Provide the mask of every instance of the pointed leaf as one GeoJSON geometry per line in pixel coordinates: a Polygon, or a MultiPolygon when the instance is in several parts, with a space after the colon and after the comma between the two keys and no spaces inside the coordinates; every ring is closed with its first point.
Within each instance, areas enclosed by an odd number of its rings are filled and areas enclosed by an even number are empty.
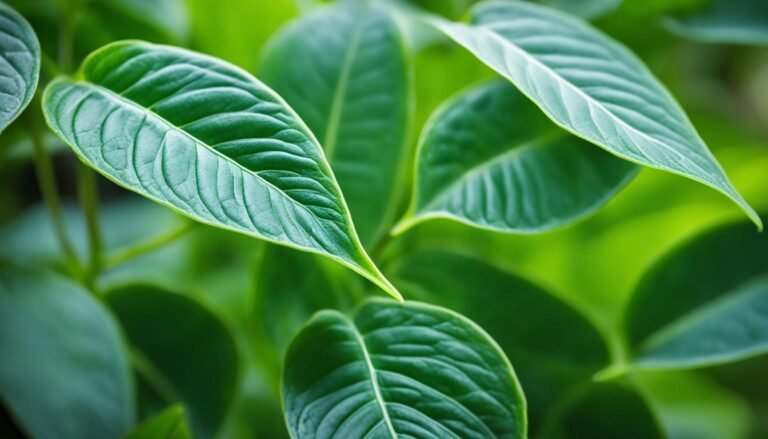
{"type": "Polygon", "coordinates": [[[284,406],[289,428],[294,438],[369,437],[385,438],[408,437],[521,438],[526,436],[525,401],[511,366],[494,342],[477,326],[462,316],[442,308],[410,302],[404,304],[382,300],[372,300],[363,305],[352,319],[335,311],[323,311],[315,315],[294,340],[287,355],[283,381],[284,406]]]}
{"type": "Polygon", "coordinates": [[[169,408],[157,415],[144,422],[133,430],[125,439],[192,439],[192,435],[186,421],[183,406],[177,405],[169,408]]]}
{"type": "Polygon", "coordinates": [[[416,180],[410,213],[397,228],[399,232],[418,222],[433,218],[448,218],[481,228],[504,232],[530,233],[541,232],[570,223],[597,210],[636,175],[637,167],[613,156],[556,127],[531,103],[507,81],[496,81],[470,89],[451,100],[433,115],[421,139],[417,155],[416,180]]]}
{"type": "Polygon", "coordinates": [[[93,53],[83,64],[76,78],[58,78],[47,87],[42,101],[48,125],[67,143],[83,161],[117,183],[201,222],[236,231],[277,243],[328,256],[358,272],[397,297],[398,293],[378,271],[360,245],[340,190],[315,138],[301,120],[273,91],[245,72],[221,61],[185,50],[139,42],[128,41],[111,44],[93,53]]]}
{"type": "Polygon", "coordinates": [[[36,36],[30,25],[22,16],[0,1],[0,133],[26,108],[33,96],[38,84],[40,65],[40,47],[36,36]]]}
{"type": "Polygon", "coordinates": [[[685,176],[716,189],[732,199],[758,226],[762,227],[759,217],[737,192],[678,104],[638,58],[627,49],[581,20],[535,4],[512,0],[483,2],[473,9],[471,25],[451,22],[437,18],[431,19],[433,24],[470,51],[480,60],[512,82],[552,120],[567,130],[629,161],[685,176]]]}
{"type": "Polygon", "coordinates": [[[0,268],[0,398],[29,437],[44,438],[53,437],[67,439],[120,439],[134,423],[134,399],[129,360],[124,348],[117,324],[102,304],[77,285],[66,279],[48,272],[5,266],[0,268]]]}
{"type": "Polygon", "coordinates": [[[343,2],[323,8],[288,25],[271,40],[262,63],[261,75],[266,83],[272,87],[293,107],[319,139],[343,191],[363,243],[370,244],[380,236],[387,221],[392,219],[400,166],[404,162],[411,103],[411,75],[402,35],[394,18],[384,6],[362,2],[343,2]]]}

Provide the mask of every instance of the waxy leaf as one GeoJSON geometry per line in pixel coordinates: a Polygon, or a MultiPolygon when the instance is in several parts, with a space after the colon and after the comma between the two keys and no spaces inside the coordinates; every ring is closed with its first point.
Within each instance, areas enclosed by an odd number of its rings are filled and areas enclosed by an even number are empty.
{"type": "Polygon", "coordinates": [[[768,255],[768,236],[757,232],[746,223],[720,227],[696,237],[662,259],[650,269],[640,282],[630,301],[625,318],[627,337],[634,352],[634,361],[641,368],[689,368],[736,361],[768,352],[768,255]]]}
{"type": "Polygon", "coordinates": [[[454,23],[438,18],[431,19],[435,26],[473,53],[478,59],[512,82],[558,125],[620,157],[639,164],[685,176],[716,189],[732,199],[761,228],[761,220],[735,189],[678,104],[641,61],[627,49],[584,22],[546,7],[524,2],[511,0],[483,2],[472,9],[472,24],[454,23]]]}
{"type": "Polygon", "coordinates": [[[270,89],[244,71],[218,60],[185,50],[139,42],[128,41],[111,44],[89,55],[75,78],[60,78],[51,83],[44,94],[43,105],[48,124],[67,143],[84,162],[115,182],[201,222],[330,257],[368,278],[394,296],[400,297],[396,290],[378,271],[360,244],[341,193],[316,139],[290,107],[270,89]]]}
{"type": "Polygon", "coordinates": [[[192,435],[186,421],[183,406],[177,405],[169,408],[157,415],[144,422],[133,430],[125,439],[191,439],[192,435]]]}
{"type": "Polygon", "coordinates": [[[713,43],[768,45],[768,3],[764,0],[712,0],[706,3],[706,8],[702,11],[687,15],[673,18],[669,17],[663,22],[669,30],[684,37],[694,40],[713,43]]]}
{"type": "Polygon", "coordinates": [[[287,354],[283,382],[283,399],[288,425],[293,437],[318,439],[336,437],[362,438],[429,437],[494,438],[524,438],[526,434],[525,400],[509,363],[495,343],[477,326],[467,319],[446,309],[410,302],[404,304],[380,299],[366,302],[352,318],[335,311],[323,311],[315,315],[294,340],[287,354]]]}
{"type": "Polygon", "coordinates": [[[40,48],[36,35],[27,21],[19,14],[4,3],[0,2],[0,133],[4,130],[24,109],[28,105],[34,94],[37,87],[40,67],[40,48]]]}
{"type": "MultiPolygon", "coordinates": [[[[209,438],[214,436],[224,422],[232,405],[238,377],[238,354],[233,337],[222,320],[201,303],[189,297],[154,286],[133,284],[111,290],[105,294],[106,302],[120,322],[132,348],[138,376],[162,399],[164,404],[183,403],[189,415],[191,427],[199,438],[209,438]]],[[[147,407],[149,400],[140,387],[139,406],[141,412],[150,412],[153,407],[147,407]]]]}
{"type": "Polygon", "coordinates": [[[417,155],[416,180],[410,212],[395,230],[400,231],[418,222],[433,218],[447,218],[478,227],[503,232],[531,233],[544,231],[572,222],[593,212],[605,203],[637,173],[637,167],[601,150],[555,126],[523,95],[506,81],[495,81],[472,89],[451,100],[433,115],[420,142],[417,155]]]}
{"type": "Polygon", "coordinates": [[[33,438],[94,439],[118,439],[127,433],[134,421],[134,396],[129,362],[117,325],[107,310],[91,295],[69,280],[51,273],[3,265],[0,269],[0,398],[26,433],[33,438]]]}
{"type": "Polygon", "coordinates": [[[323,8],[288,25],[271,40],[262,63],[261,77],[293,107],[319,139],[343,191],[363,243],[368,245],[380,237],[388,220],[392,220],[400,165],[404,162],[411,105],[411,74],[401,31],[386,7],[368,2],[343,2],[323,8]]]}

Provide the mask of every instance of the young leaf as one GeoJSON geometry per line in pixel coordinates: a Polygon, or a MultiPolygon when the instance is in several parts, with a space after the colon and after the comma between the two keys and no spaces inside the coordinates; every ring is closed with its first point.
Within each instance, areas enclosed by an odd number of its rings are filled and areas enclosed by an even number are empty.
{"type": "MultiPolygon", "coordinates": [[[[232,405],[239,371],[238,354],[233,337],[223,322],[207,308],[192,298],[153,286],[133,284],[111,290],[105,296],[106,302],[120,322],[132,348],[139,376],[163,398],[165,404],[183,403],[188,410],[191,426],[197,437],[204,438],[214,437],[224,421],[232,405]]],[[[152,407],[146,407],[144,395],[139,393],[139,408],[148,412],[152,407]]]]}
{"type": "Polygon", "coordinates": [[[526,436],[525,400],[511,366],[495,343],[477,326],[466,318],[442,308],[410,302],[404,304],[382,300],[371,300],[362,306],[352,319],[335,311],[323,311],[315,315],[294,340],[287,354],[283,382],[284,407],[289,428],[294,438],[369,437],[403,437],[522,438],[526,436]]]}
{"type": "Polygon", "coordinates": [[[755,232],[747,223],[725,226],[703,234],[662,259],[644,276],[633,295],[626,313],[625,324],[628,339],[634,350],[635,361],[638,366],[648,368],[690,368],[735,361],[768,352],[768,242],[767,235],[755,232]]]}
{"type": "Polygon", "coordinates": [[[470,51],[481,61],[512,82],[558,125],[620,157],[639,164],[685,176],[718,190],[734,201],[761,228],[761,219],[735,189],[680,107],[642,62],[626,48],[580,20],[539,5],[512,0],[483,2],[472,10],[472,24],[454,23],[438,18],[431,19],[434,25],[470,51]]]}
{"type": "Polygon", "coordinates": [[[34,94],[38,83],[40,67],[40,47],[36,36],[30,25],[22,16],[0,1],[0,133],[26,108],[34,94]]]}
{"type": "Polygon", "coordinates": [[[368,278],[394,296],[400,297],[395,288],[381,275],[360,244],[341,193],[319,145],[310,131],[288,105],[270,89],[244,71],[216,59],[180,49],[141,42],[127,41],[108,45],[90,55],[83,64],[76,78],[59,78],[48,86],[43,98],[44,112],[49,125],[75,152],[84,162],[117,183],[201,222],[330,257],[368,278]]]}
{"type": "Polygon", "coordinates": [[[763,0],[711,0],[704,11],[686,16],[673,18],[669,17],[663,22],[669,30],[679,35],[693,40],[714,43],[751,44],[756,45],[768,45],[768,3],[763,0]]]}
{"type": "Polygon", "coordinates": [[[451,100],[435,113],[427,124],[418,148],[414,191],[410,212],[397,228],[397,232],[430,218],[448,218],[477,227],[503,232],[535,233],[561,226],[594,212],[636,175],[637,167],[613,156],[556,127],[531,103],[507,81],[496,81],[473,88],[451,100]]]}
{"type": "Polygon", "coordinates": [[[129,360],[123,348],[118,327],[106,309],[87,292],[67,279],[51,273],[3,265],[0,269],[0,398],[26,433],[32,437],[46,438],[50,437],[80,439],[119,439],[126,433],[134,422],[134,399],[129,360]]]}
{"type": "Polygon", "coordinates": [[[386,7],[368,2],[342,2],[319,10],[289,25],[276,35],[268,46],[262,64],[261,77],[293,107],[319,139],[343,191],[363,244],[370,245],[379,237],[394,213],[397,181],[405,155],[412,104],[410,67],[401,32],[395,20],[386,7]]]}
{"type": "Polygon", "coordinates": [[[192,435],[186,421],[183,407],[178,404],[167,409],[146,421],[134,429],[125,439],[192,439],[192,435]]]}

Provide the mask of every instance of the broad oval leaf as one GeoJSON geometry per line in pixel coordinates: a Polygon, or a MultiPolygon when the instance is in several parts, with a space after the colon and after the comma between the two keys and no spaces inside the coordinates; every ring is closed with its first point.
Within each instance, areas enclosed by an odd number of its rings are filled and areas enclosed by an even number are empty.
{"type": "Polygon", "coordinates": [[[293,107],[319,139],[343,191],[363,243],[370,246],[385,231],[397,205],[399,178],[405,158],[411,107],[411,72],[402,34],[394,18],[385,6],[363,2],[341,2],[331,6],[322,8],[285,27],[269,42],[262,62],[261,77],[293,107]]]}
{"type": "Polygon", "coordinates": [[[118,439],[128,432],[134,421],[134,399],[129,360],[117,325],[106,309],[87,292],[67,279],[51,273],[3,265],[0,269],[0,398],[26,433],[36,438],[118,439]]]}
{"type": "Polygon", "coordinates": [[[666,28],[675,33],[689,39],[712,43],[750,44],[757,45],[768,45],[768,3],[763,0],[711,0],[703,10],[686,16],[668,17],[664,22],[666,28]]]}
{"type": "Polygon", "coordinates": [[[663,258],[644,275],[632,297],[626,312],[625,325],[628,341],[633,348],[636,365],[646,368],[690,368],[735,361],[768,352],[768,236],[757,232],[746,223],[723,226],[698,236],[663,258]]]}
{"type": "Polygon", "coordinates": [[[336,311],[323,311],[315,315],[297,336],[288,351],[283,379],[283,400],[289,429],[295,438],[368,437],[394,438],[401,437],[522,438],[526,436],[525,401],[511,366],[493,340],[471,321],[446,309],[412,302],[400,303],[382,300],[365,302],[352,319],[336,311]]]}
{"type": "Polygon", "coordinates": [[[83,64],[76,78],[58,78],[48,86],[43,98],[43,107],[48,124],[75,152],[84,162],[118,184],[204,223],[243,233],[280,244],[328,256],[366,277],[394,296],[399,297],[395,288],[381,275],[360,244],[341,193],[319,145],[310,131],[288,105],[270,89],[244,71],[218,60],[186,50],[140,42],[126,41],[108,45],[90,55],[83,64]]]}
{"type": "Polygon", "coordinates": [[[431,250],[412,253],[398,259],[394,266],[387,272],[410,297],[458,311],[482,327],[498,343],[515,367],[515,371],[526,394],[528,413],[532,432],[538,429],[545,413],[555,405],[560,398],[576,386],[590,379],[609,364],[610,358],[606,343],[594,325],[576,308],[551,293],[523,278],[496,267],[487,261],[444,251],[431,250]],[[525,317],[510,318],[510,312],[523,312],[525,317]]]}
{"type": "Polygon", "coordinates": [[[533,233],[546,231],[569,223],[590,214],[603,205],[635,176],[638,168],[630,163],[615,157],[558,128],[507,81],[495,81],[470,89],[451,100],[435,113],[427,124],[418,148],[414,191],[410,212],[395,230],[401,231],[416,223],[432,218],[448,218],[477,227],[503,232],[533,233]]]}
{"type": "Polygon", "coordinates": [[[40,47],[36,36],[30,25],[22,16],[5,4],[0,2],[0,133],[26,108],[34,94],[38,83],[40,67],[40,47]]]}
{"type": "Polygon", "coordinates": [[[179,405],[175,405],[165,410],[136,427],[125,439],[192,439],[192,435],[187,424],[183,407],[179,405]]]}
{"type": "Polygon", "coordinates": [[[511,0],[483,2],[472,10],[472,24],[455,23],[437,18],[430,19],[433,24],[471,52],[481,61],[512,82],[558,125],[620,157],[636,163],[682,175],[705,184],[723,193],[737,204],[761,228],[761,219],[735,189],[678,104],[641,61],[627,49],[584,22],[546,7],[524,2],[511,0]]]}
{"type": "Polygon", "coordinates": [[[105,301],[120,322],[131,346],[138,375],[149,388],[139,387],[139,408],[142,415],[153,410],[148,390],[152,390],[161,399],[164,406],[175,403],[182,403],[187,409],[191,426],[198,438],[213,438],[224,422],[232,406],[239,374],[238,352],[232,334],[222,320],[201,303],[190,297],[151,285],[133,284],[116,288],[105,293],[105,301]]]}

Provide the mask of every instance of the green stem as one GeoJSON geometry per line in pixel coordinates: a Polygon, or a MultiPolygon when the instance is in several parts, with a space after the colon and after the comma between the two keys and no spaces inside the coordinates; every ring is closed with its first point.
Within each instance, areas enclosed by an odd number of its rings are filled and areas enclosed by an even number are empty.
{"type": "Polygon", "coordinates": [[[88,268],[86,272],[85,280],[88,287],[93,287],[94,279],[99,275],[102,265],[102,243],[101,232],[99,223],[98,202],[98,190],[96,182],[96,176],[93,170],[80,163],[78,171],[78,195],[81,207],[86,220],[89,246],[89,259],[88,268]]]}
{"type": "Polygon", "coordinates": [[[185,220],[183,224],[165,234],[150,238],[131,247],[119,251],[105,257],[103,266],[106,268],[111,268],[129,261],[135,258],[158,249],[186,234],[195,227],[197,223],[185,220]]]}

